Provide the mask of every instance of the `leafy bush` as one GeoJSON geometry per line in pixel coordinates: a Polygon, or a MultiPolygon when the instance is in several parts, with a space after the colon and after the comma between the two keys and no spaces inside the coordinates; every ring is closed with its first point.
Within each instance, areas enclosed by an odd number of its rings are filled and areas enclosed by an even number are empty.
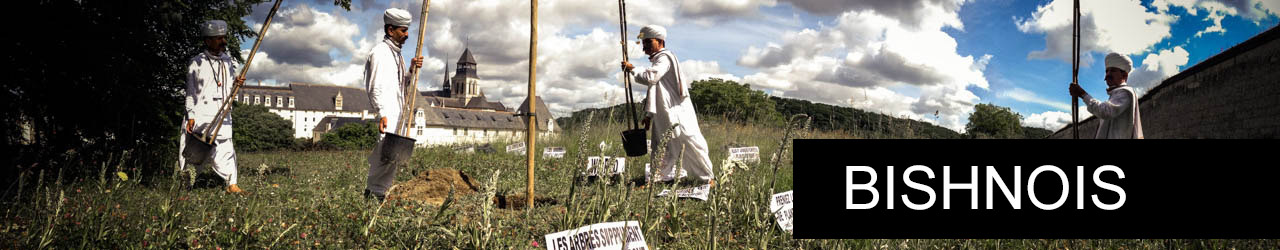
{"type": "Polygon", "coordinates": [[[233,138],[237,150],[250,152],[287,149],[294,145],[293,130],[289,121],[270,111],[265,106],[251,105],[243,105],[235,102],[231,113],[234,123],[234,131],[233,138]]]}
{"type": "Polygon", "coordinates": [[[775,108],[775,102],[763,91],[751,89],[749,84],[739,84],[735,81],[713,78],[706,80],[694,81],[690,88],[690,96],[698,114],[718,115],[724,117],[728,120],[740,122],[749,122],[768,125],[781,125],[782,117],[775,108]]]}
{"type": "Polygon", "coordinates": [[[320,143],[325,147],[330,147],[344,150],[371,149],[377,141],[379,133],[376,122],[352,122],[344,125],[325,134],[321,135],[320,143]]]}
{"type": "Polygon", "coordinates": [[[966,133],[971,138],[990,138],[1005,139],[1022,138],[1025,136],[1021,124],[1022,116],[1011,111],[1010,108],[998,106],[991,104],[979,104],[975,106],[975,111],[969,116],[969,122],[966,126],[966,133]]]}

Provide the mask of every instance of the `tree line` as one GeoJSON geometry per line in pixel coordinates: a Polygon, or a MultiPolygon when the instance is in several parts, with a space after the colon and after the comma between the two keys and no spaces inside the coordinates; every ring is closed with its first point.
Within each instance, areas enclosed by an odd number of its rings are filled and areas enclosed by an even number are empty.
{"type": "MultiPolygon", "coordinates": [[[[811,128],[828,131],[844,131],[862,138],[924,138],[931,139],[994,138],[1016,139],[1023,138],[1043,138],[1052,132],[1045,129],[1021,126],[1022,116],[1005,107],[1001,107],[990,104],[978,104],[970,116],[966,131],[962,133],[926,122],[852,108],[819,103],[803,100],[771,96],[760,90],[751,89],[750,85],[722,79],[711,78],[692,82],[690,89],[690,95],[700,119],[782,127],[784,118],[797,114],[807,114],[813,119],[811,128]]],[[[567,129],[580,125],[588,112],[614,112],[613,122],[625,122],[626,104],[620,104],[608,107],[584,109],[558,119],[558,123],[567,129]]],[[[638,112],[643,112],[643,105],[637,104],[638,112]]],[[[598,113],[595,119],[602,119],[598,113]]]]}

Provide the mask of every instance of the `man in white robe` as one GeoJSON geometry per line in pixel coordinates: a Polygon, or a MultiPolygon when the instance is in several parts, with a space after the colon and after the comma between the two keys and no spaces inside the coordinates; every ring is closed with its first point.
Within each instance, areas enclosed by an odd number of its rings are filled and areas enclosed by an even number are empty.
{"type": "MultiPolygon", "coordinates": [[[[399,117],[405,98],[404,87],[408,82],[408,70],[404,65],[401,53],[402,46],[408,37],[408,29],[412,17],[408,11],[395,8],[384,11],[384,39],[371,50],[365,64],[364,79],[370,99],[374,107],[374,112],[379,114],[378,122],[381,133],[394,133],[399,123],[399,117]]],[[[385,198],[386,193],[394,181],[397,166],[381,159],[381,140],[383,135],[379,133],[379,141],[367,159],[370,166],[367,179],[367,187],[364,192],[367,197],[372,196],[381,200],[385,198]]],[[[419,69],[422,64],[422,57],[412,58],[412,66],[419,69]]]]}
{"type": "Polygon", "coordinates": [[[1077,84],[1072,84],[1069,90],[1073,97],[1081,97],[1087,105],[1087,109],[1090,113],[1099,118],[1099,124],[1095,139],[1142,139],[1143,135],[1137,96],[1133,88],[1126,84],[1128,75],[1132,68],[1131,60],[1126,56],[1116,53],[1110,53],[1105,57],[1106,71],[1105,81],[1108,85],[1109,100],[1103,101],[1095,99],[1085,91],[1077,84]]]}
{"type": "Polygon", "coordinates": [[[650,25],[642,28],[638,37],[653,66],[646,68],[637,68],[629,63],[623,62],[623,68],[636,83],[649,86],[646,107],[649,116],[644,123],[651,124],[651,137],[654,142],[650,147],[652,152],[663,145],[657,143],[668,130],[673,130],[673,137],[667,147],[663,165],[658,167],[655,179],[661,182],[673,181],[677,177],[676,164],[681,163],[684,169],[693,177],[705,183],[714,185],[714,176],[707,143],[700,130],[693,104],[689,95],[689,85],[683,81],[678,59],[673,53],[665,48],[666,33],[665,28],[655,25],[650,25]],[[683,149],[683,159],[678,159],[681,155],[683,149]]]}
{"type": "MultiPolygon", "coordinates": [[[[236,155],[234,150],[232,120],[229,109],[221,122],[214,122],[216,114],[230,95],[234,85],[242,83],[244,78],[232,78],[237,66],[226,50],[227,24],[221,20],[212,20],[201,24],[202,33],[205,41],[206,49],[192,58],[188,67],[188,78],[186,86],[185,103],[186,119],[182,127],[186,133],[202,133],[210,126],[221,126],[215,139],[216,145],[210,154],[211,160],[205,160],[201,166],[212,164],[213,171],[225,181],[228,193],[244,193],[237,185],[238,169],[236,163],[236,155]]],[[[180,171],[186,167],[186,159],[179,153],[180,171]]],[[[186,147],[186,136],[180,136],[180,151],[186,147]]]]}

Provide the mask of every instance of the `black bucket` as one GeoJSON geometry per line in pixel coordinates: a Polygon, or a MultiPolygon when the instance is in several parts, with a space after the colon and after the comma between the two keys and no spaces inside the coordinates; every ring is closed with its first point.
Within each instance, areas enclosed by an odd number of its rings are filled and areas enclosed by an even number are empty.
{"type": "Polygon", "coordinates": [[[211,156],[213,149],[216,145],[204,142],[200,139],[201,135],[198,133],[184,133],[185,139],[185,146],[182,150],[182,155],[184,158],[186,163],[190,164],[199,165],[204,164],[211,156]]]}
{"type": "Polygon", "coordinates": [[[622,132],[622,140],[624,148],[628,157],[644,156],[647,152],[648,148],[646,137],[647,131],[644,129],[630,129],[622,132]]]}
{"type": "Polygon", "coordinates": [[[405,163],[411,158],[416,141],[415,139],[410,138],[391,133],[384,133],[384,137],[381,141],[381,157],[383,162],[398,165],[405,163]]]}

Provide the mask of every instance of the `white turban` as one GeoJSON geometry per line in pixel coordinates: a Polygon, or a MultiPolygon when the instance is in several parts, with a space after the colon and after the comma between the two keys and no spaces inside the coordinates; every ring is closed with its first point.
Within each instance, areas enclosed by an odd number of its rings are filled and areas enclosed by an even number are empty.
{"type": "Polygon", "coordinates": [[[202,34],[204,36],[225,36],[227,33],[227,25],[225,21],[221,20],[210,20],[205,22],[200,25],[202,34]]]}
{"type": "Polygon", "coordinates": [[[390,25],[402,27],[409,27],[411,20],[412,16],[408,11],[401,9],[395,8],[391,8],[386,10],[384,14],[384,23],[390,25]]]}
{"type": "Polygon", "coordinates": [[[1127,56],[1112,52],[1105,57],[1105,63],[1106,67],[1110,68],[1112,67],[1120,69],[1126,72],[1126,73],[1130,73],[1132,68],[1132,62],[1127,56]]]}
{"type": "Polygon", "coordinates": [[[640,33],[637,38],[642,41],[645,39],[651,39],[649,38],[657,39],[665,41],[667,32],[665,28],[657,25],[648,25],[643,27],[640,31],[640,33]]]}

